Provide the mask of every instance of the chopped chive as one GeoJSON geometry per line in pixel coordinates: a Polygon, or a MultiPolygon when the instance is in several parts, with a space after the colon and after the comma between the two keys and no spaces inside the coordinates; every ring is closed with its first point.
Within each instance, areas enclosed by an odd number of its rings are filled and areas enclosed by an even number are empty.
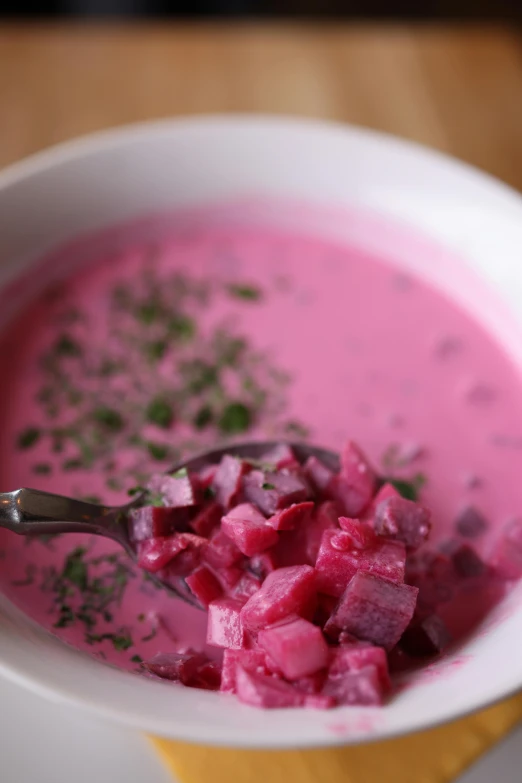
{"type": "Polygon", "coordinates": [[[161,316],[161,307],[158,302],[150,301],[149,302],[145,302],[138,306],[135,314],[138,321],[146,325],[149,325],[155,322],[161,316]]]}
{"type": "Polygon", "coordinates": [[[144,353],[146,357],[151,361],[157,361],[161,360],[164,356],[167,350],[168,345],[166,340],[157,340],[146,343],[144,347],[144,353]]]}
{"type": "Polygon", "coordinates": [[[182,467],[176,471],[172,474],[173,478],[178,479],[183,479],[188,477],[188,471],[186,467],[182,467]]]}
{"type": "Polygon", "coordinates": [[[234,297],[237,298],[250,301],[257,301],[261,299],[261,290],[257,287],[252,285],[238,284],[230,284],[227,289],[229,294],[234,297]]]}
{"type": "Polygon", "coordinates": [[[233,434],[245,432],[251,426],[252,416],[250,410],[243,403],[237,402],[232,402],[225,407],[218,421],[218,427],[223,434],[233,434]]]}
{"type": "Polygon", "coordinates": [[[193,420],[193,423],[197,430],[201,430],[205,428],[210,425],[213,420],[214,416],[211,406],[205,405],[200,408],[197,412],[193,420]]]}
{"type": "Polygon", "coordinates": [[[172,406],[164,399],[159,397],[152,400],[147,407],[146,412],[146,418],[149,423],[157,425],[161,428],[166,429],[170,427],[173,421],[173,413],[172,406]]]}
{"type": "Polygon", "coordinates": [[[66,460],[62,464],[62,470],[67,472],[81,469],[85,466],[82,460],[78,458],[71,458],[66,460]]]}
{"type": "Polygon", "coordinates": [[[134,663],[142,663],[143,661],[142,657],[141,656],[136,654],[137,655],[133,655],[130,660],[134,663]]]}
{"type": "Polygon", "coordinates": [[[39,475],[49,475],[52,471],[52,466],[48,463],[36,463],[32,468],[33,472],[39,475]]]}
{"type": "Polygon", "coordinates": [[[262,485],[262,489],[265,490],[272,490],[276,489],[275,485],[272,484],[268,482],[264,482],[262,485]]]}
{"type": "Polygon", "coordinates": [[[133,644],[131,637],[127,634],[123,634],[121,635],[114,635],[112,638],[112,642],[115,650],[119,651],[123,651],[129,649],[133,644]]]}
{"type": "Polygon", "coordinates": [[[180,314],[175,316],[170,319],[167,325],[167,329],[169,333],[175,340],[186,341],[192,338],[196,331],[195,321],[188,316],[180,314]]]}
{"type": "Polygon", "coordinates": [[[169,450],[166,445],[152,442],[147,442],[147,449],[152,458],[159,461],[163,460],[168,456],[169,450]]]}
{"type": "Polygon", "coordinates": [[[82,355],[82,350],[79,344],[69,335],[63,334],[58,339],[54,346],[54,352],[57,356],[72,357],[78,357],[82,355]]]}
{"type": "Polygon", "coordinates": [[[94,420],[101,425],[112,432],[118,432],[122,430],[124,423],[122,416],[119,412],[111,408],[104,406],[100,406],[94,410],[93,415],[94,420]]]}
{"type": "Polygon", "coordinates": [[[29,427],[19,434],[17,443],[19,449],[25,449],[29,448],[35,444],[39,440],[41,436],[41,432],[38,428],[34,427],[29,427]]]}

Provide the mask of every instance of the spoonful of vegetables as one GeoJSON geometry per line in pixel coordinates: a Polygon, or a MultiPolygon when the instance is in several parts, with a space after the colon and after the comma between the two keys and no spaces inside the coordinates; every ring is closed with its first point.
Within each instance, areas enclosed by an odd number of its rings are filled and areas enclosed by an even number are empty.
{"type": "MultiPolygon", "coordinates": [[[[230,589],[252,595],[270,571],[282,566],[315,562],[323,532],[330,527],[337,530],[340,547],[343,537],[337,523],[340,513],[355,520],[378,501],[401,496],[392,485],[379,478],[356,446],[349,441],[340,457],[331,451],[304,444],[258,442],[232,446],[207,452],[176,465],[170,473],[153,475],[146,486],[134,488],[131,502],[119,507],[103,506],[31,489],[20,489],[0,495],[0,526],[22,535],[36,535],[74,532],[104,536],[119,542],[134,561],[154,579],[193,605],[202,608],[230,589]]],[[[424,539],[430,530],[428,523],[414,526],[412,534],[424,539]]],[[[395,524],[386,518],[379,525],[395,524]]],[[[350,534],[357,536],[359,527],[350,534]]]]}

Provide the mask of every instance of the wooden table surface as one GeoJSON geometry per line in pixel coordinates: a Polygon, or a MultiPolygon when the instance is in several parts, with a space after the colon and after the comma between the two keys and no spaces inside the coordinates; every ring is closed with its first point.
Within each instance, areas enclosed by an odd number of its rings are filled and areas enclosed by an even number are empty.
{"type": "Polygon", "coordinates": [[[480,166],[522,190],[522,34],[500,27],[448,27],[258,24],[164,24],[54,26],[33,24],[0,25],[0,166],[61,140],[101,128],[145,119],[192,113],[242,111],[282,113],[336,119],[382,129],[438,148],[480,166]]]}

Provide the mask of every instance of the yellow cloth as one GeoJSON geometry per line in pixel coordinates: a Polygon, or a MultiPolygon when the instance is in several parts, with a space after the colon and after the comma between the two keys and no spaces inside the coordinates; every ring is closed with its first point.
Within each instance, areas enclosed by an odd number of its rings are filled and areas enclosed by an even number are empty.
{"type": "Polygon", "coordinates": [[[428,731],[381,743],[322,750],[282,751],[250,751],[203,747],[155,738],[151,740],[170,770],[181,783],[304,783],[445,783],[456,778],[483,753],[509,732],[522,718],[522,693],[486,710],[455,722],[428,731]]]}

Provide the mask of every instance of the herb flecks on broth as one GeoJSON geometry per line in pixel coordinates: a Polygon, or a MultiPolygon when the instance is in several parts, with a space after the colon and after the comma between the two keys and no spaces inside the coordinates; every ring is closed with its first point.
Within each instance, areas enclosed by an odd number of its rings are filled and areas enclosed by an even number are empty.
{"type": "Polygon", "coordinates": [[[92,469],[105,476],[106,489],[119,492],[134,483],[140,482],[152,471],[167,467],[181,457],[222,441],[247,434],[253,427],[262,426],[267,437],[305,437],[309,434],[301,422],[285,419],[289,376],[241,330],[234,310],[221,318],[213,318],[213,307],[224,303],[229,312],[234,300],[242,300],[242,307],[255,306],[265,294],[258,286],[242,281],[203,280],[181,272],[160,273],[157,265],[158,253],[144,252],[143,269],[131,282],[121,279],[106,292],[106,335],[95,337],[95,316],[71,302],[64,287],[63,304],[55,314],[56,332],[39,360],[39,385],[34,394],[41,417],[17,434],[17,448],[38,452],[31,470],[42,477],[59,471],[78,472],[79,494],[89,492],[88,479],[84,472],[92,469]]]}

